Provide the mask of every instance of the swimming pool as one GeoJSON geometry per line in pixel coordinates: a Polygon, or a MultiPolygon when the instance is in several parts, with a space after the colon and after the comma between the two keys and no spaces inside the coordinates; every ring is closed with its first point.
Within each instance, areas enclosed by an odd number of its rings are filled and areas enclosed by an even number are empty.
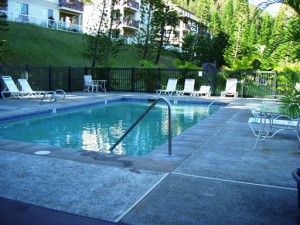
{"type": "MultiPolygon", "coordinates": [[[[109,101],[95,105],[92,105],[70,110],[59,110],[43,115],[36,115],[31,118],[26,118],[10,121],[2,121],[0,124],[0,138],[4,139],[35,143],[43,145],[47,145],[71,148],[75,150],[99,151],[110,154],[109,149],[126,131],[151,104],[151,101],[141,100],[137,101],[123,99],[125,100],[109,101]]],[[[112,154],[136,156],[141,156],[150,152],[168,140],[168,109],[166,104],[162,103],[158,103],[146,116],[127,136],[114,150],[112,154]]],[[[222,106],[213,106],[208,108],[207,105],[177,102],[171,101],[172,105],[172,136],[177,135],[184,131],[218,110],[222,106]]]]}

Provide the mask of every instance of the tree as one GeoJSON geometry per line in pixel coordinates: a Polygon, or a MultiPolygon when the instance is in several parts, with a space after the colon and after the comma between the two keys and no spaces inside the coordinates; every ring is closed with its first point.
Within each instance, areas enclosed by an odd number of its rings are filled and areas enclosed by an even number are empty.
{"type": "Polygon", "coordinates": [[[276,18],[274,26],[276,33],[272,33],[273,39],[270,52],[275,56],[275,51],[277,51],[277,64],[279,62],[279,58],[281,59],[286,58],[287,55],[282,55],[287,53],[290,54],[290,51],[284,51],[285,45],[289,49],[293,49],[288,44],[293,46],[296,51],[292,54],[291,58],[298,59],[300,55],[299,51],[300,47],[299,48],[300,40],[300,29],[299,31],[300,23],[300,5],[298,0],[268,0],[270,1],[265,1],[261,3],[257,6],[257,10],[255,12],[256,18],[263,11],[270,6],[274,4],[280,3],[287,7],[281,7],[281,12],[276,18]],[[293,13],[285,13],[287,9],[291,9],[293,13]]]}
{"type": "Polygon", "coordinates": [[[218,36],[218,35],[221,31],[221,23],[220,16],[218,12],[219,11],[214,11],[212,15],[211,20],[209,24],[209,30],[214,36],[218,36]]]}
{"type": "Polygon", "coordinates": [[[114,20],[114,9],[116,0],[110,1],[111,5],[110,6],[108,0],[98,1],[93,1],[93,12],[91,18],[93,22],[89,29],[89,32],[85,36],[86,51],[82,55],[92,61],[91,65],[93,69],[97,65],[108,65],[111,56],[116,56],[124,44],[124,40],[121,36],[116,40],[112,40],[112,28],[114,20]],[[107,11],[110,11],[110,15],[108,15],[107,11]],[[94,19],[99,17],[99,21],[94,19]]]}
{"type": "Polygon", "coordinates": [[[211,15],[210,10],[209,0],[198,0],[198,3],[196,15],[200,20],[203,23],[208,24],[210,20],[211,15]]]}
{"type": "MultiPolygon", "coordinates": [[[[9,51],[8,46],[9,46],[7,42],[7,41],[2,39],[1,41],[0,39],[0,65],[4,63],[6,53],[9,51]]],[[[6,20],[7,17],[5,13],[0,13],[0,32],[5,32],[9,30],[8,28],[8,24],[6,20]]],[[[4,5],[0,5],[1,6],[6,6],[4,5]]]]}
{"type": "Polygon", "coordinates": [[[188,62],[192,63],[201,67],[202,64],[206,62],[216,62],[217,66],[221,66],[225,63],[223,56],[224,50],[227,45],[228,41],[228,36],[222,32],[221,32],[216,36],[211,37],[211,35],[207,33],[194,34],[190,33],[184,37],[183,42],[182,49],[182,53],[180,57],[180,61],[188,62]]]}
{"type": "Polygon", "coordinates": [[[268,46],[269,44],[270,37],[272,36],[273,21],[273,20],[269,13],[265,13],[262,18],[260,30],[260,34],[258,42],[259,44],[268,46]]]}
{"type": "Polygon", "coordinates": [[[155,64],[158,64],[164,45],[170,44],[170,36],[175,30],[179,22],[178,14],[176,10],[174,9],[163,0],[152,0],[148,1],[144,0],[146,1],[142,1],[141,9],[141,13],[142,23],[145,25],[137,35],[136,37],[137,41],[136,46],[141,54],[142,52],[142,59],[152,60],[153,55],[155,52],[155,57],[153,60],[155,64]]]}
{"type": "Polygon", "coordinates": [[[153,39],[156,43],[156,48],[157,50],[155,59],[154,63],[157,64],[159,63],[160,56],[163,49],[163,45],[165,44],[169,44],[169,42],[170,34],[174,32],[176,28],[176,27],[179,23],[179,19],[177,11],[171,8],[170,6],[166,5],[162,2],[158,6],[156,11],[154,11],[153,16],[152,24],[154,33],[153,34],[153,39]]]}
{"type": "Polygon", "coordinates": [[[155,6],[155,1],[151,0],[151,1],[146,0],[142,0],[141,3],[141,23],[145,25],[145,28],[141,26],[140,32],[138,32],[136,38],[137,36],[138,43],[137,47],[142,53],[142,58],[143,60],[151,58],[150,56],[152,52],[153,51],[150,50],[154,48],[151,48],[152,43],[150,39],[151,39],[151,24],[152,16],[155,6]]]}
{"type": "Polygon", "coordinates": [[[300,38],[299,26],[300,28],[299,18],[295,14],[291,17],[290,12],[286,6],[282,6],[274,22],[274,26],[272,31],[272,35],[270,37],[269,45],[267,51],[269,57],[269,61],[273,61],[272,62],[274,66],[297,60],[300,54],[299,52],[300,38]]]}
{"type": "Polygon", "coordinates": [[[250,12],[249,9],[249,5],[247,1],[243,0],[237,0],[234,2],[230,1],[226,11],[227,13],[225,18],[227,23],[231,23],[232,25],[226,32],[229,36],[229,43],[226,49],[224,58],[226,58],[228,64],[232,63],[235,59],[239,59],[243,57],[249,53],[249,45],[248,41],[249,35],[249,22],[250,24],[249,16],[250,12]],[[232,12],[233,16],[227,14],[232,12]],[[236,6],[233,9],[232,6],[236,6]]]}

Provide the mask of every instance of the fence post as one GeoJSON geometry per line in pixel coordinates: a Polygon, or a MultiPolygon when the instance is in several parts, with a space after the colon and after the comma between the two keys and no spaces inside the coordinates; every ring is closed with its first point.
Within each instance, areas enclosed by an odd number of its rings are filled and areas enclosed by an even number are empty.
{"type": "Polygon", "coordinates": [[[188,73],[188,69],[186,68],[184,68],[184,72],[183,77],[185,81],[186,78],[188,73]]]}
{"type": "Polygon", "coordinates": [[[85,75],[88,75],[88,69],[85,65],[84,71],[85,75]]]}
{"type": "MultiPolygon", "coordinates": [[[[4,89],[2,85],[3,85],[2,77],[3,73],[2,74],[3,69],[1,65],[0,66],[0,70],[1,78],[0,87],[0,91],[2,91],[4,89]]],[[[2,95],[0,95],[0,98],[2,98],[2,95]]]]}
{"type": "Polygon", "coordinates": [[[68,69],[68,91],[71,92],[72,91],[71,88],[72,87],[71,82],[71,66],[69,66],[68,69]]]}
{"type": "Polygon", "coordinates": [[[25,67],[25,79],[28,80],[29,80],[29,67],[27,64],[25,67]]]}
{"type": "Polygon", "coordinates": [[[109,86],[110,88],[110,76],[111,70],[109,66],[107,69],[107,87],[106,88],[108,92],[110,90],[109,86]]]}
{"type": "Polygon", "coordinates": [[[49,67],[49,78],[48,76],[49,82],[49,90],[52,91],[53,89],[53,72],[51,64],[49,67]]]}
{"type": "Polygon", "coordinates": [[[277,73],[275,70],[273,81],[273,96],[275,97],[277,94],[277,73]]]}
{"type": "Polygon", "coordinates": [[[131,72],[131,92],[134,92],[135,90],[135,84],[134,86],[135,80],[135,69],[136,68],[132,67],[131,72]]]}
{"type": "Polygon", "coordinates": [[[161,72],[160,68],[158,68],[157,79],[157,88],[156,89],[158,90],[162,88],[160,88],[161,80],[161,72]]]}

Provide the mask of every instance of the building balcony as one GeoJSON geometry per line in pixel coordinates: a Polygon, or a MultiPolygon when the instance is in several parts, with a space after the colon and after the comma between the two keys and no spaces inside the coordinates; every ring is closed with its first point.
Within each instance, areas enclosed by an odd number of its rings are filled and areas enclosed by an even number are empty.
{"type": "Polygon", "coordinates": [[[132,19],[128,19],[124,21],[123,22],[123,27],[134,29],[139,29],[139,21],[137,21],[132,19]]]}
{"type": "Polygon", "coordinates": [[[83,12],[84,7],[84,3],[83,3],[79,1],[73,0],[74,1],[63,0],[59,0],[59,9],[62,9],[68,11],[78,11],[83,12]]]}
{"type": "Polygon", "coordinates": [[[183,31],[190,31],[191,29],[191,25],[187,24],[183,24],[183,26],[181,27],[183,31]]]}
{"type": "Polygon", "coordinates": [[[137,30],[135,29],[139,29],[139,22],[135,20],[131,19],[128,19],[123,21],[119,19],[114,21],[113,20],[112,29],[116,30],[117,28],[117,30],[123,28],[127,28],[137,30]]]}
{"type": "Polygon", "coordinates": [[[193,21],[198,22],[199,19],[192,13],[188,11],[184,10],[179,10],[179,18],[183,19],[187,19],[193,21]]]}
{"type": "Polygon", "coordinates": [[[132,0],[128,0],[124,5],[124,7],[137,11],[139,11],[139,3],[132,0]]]}
{"type": "Polygon", "coordinates": [[[60,30],[70,31],[78,33],[82,33],[83,32],[82,27],[81,25],[77,24],[68,23],[61,21],[50,19],[35,17],[28,15],[15,13],[6,11],[0,10],[0,14],[2,14],[6,15],[6,21],[23,23],[30,24],[42,27],[55,29],[60,30]]]}

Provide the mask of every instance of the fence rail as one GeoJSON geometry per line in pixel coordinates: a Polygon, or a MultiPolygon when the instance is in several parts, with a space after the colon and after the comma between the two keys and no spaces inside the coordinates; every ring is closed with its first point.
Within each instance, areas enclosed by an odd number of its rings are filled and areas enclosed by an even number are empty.
{"type": "MultiPolygon", "coordinates": [[[[224,90],[227,78],[236,78],[240,81],[242,80],[245,82],[237,84],[240,95],[243,90],[243,97],[266,97],[284,93],[289,89],[293,88],[293,84],[290,84],[287,78],[289,74],[264,71],[221,71],[216,70],[208,71],[203,71],[183,69],[156,69],[134,68],[99,68],[77,67],[32,66],[0,66],[0,76],[6,75],[12,77],[17,84],[17,78],[26,78],[34,90],[49,90],[62,89],[69,92],[83,90],[83,74],[91,74],[94,80],[107,80],[107,91],[151,92],[154,92],[158,89],[164,89],[169,78],[178,78],[177,89],[182,90],[184,86],[184,81],[187,77],[195,79],[195,91],[202,85],[210,85],[212,90],[212,95],[220,95],[220,92],[224,90]]],[[[0,87],[2,91],[5,85],[0,81],[0,87]]]]}

